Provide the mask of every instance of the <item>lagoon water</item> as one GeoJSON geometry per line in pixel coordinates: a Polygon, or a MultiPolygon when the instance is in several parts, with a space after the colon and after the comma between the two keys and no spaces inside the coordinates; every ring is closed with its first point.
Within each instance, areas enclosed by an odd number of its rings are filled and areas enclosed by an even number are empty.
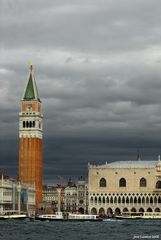
{"type": "Polygon", "coordinates": [[[119,240],[142,239],[161,239],[161,220],[153,221],[149,220],[145,221],[141,220],[116,220],[112,219],[102,222],[51,222],[31,221],[27,219],[25,220],[10,220],[0,221],[0,239],[7,240],[119,240]]]}

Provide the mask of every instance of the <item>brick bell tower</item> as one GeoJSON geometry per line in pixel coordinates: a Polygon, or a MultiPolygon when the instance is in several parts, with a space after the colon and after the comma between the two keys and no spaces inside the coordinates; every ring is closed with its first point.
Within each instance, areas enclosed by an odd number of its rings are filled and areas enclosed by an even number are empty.
{"type": "Polygon", "coordinates": [[[21,111],[19,114],[19,179],[21,184],[22,183],[36,186],[36,208],[38,205],[42,200],[42,146],[43,128],[42,123],[43,116],[41,112],[41,103],[38,92],[36,83],[32,63],[30,66],[29,73],[24,91],[21,103],[21,111]]]}

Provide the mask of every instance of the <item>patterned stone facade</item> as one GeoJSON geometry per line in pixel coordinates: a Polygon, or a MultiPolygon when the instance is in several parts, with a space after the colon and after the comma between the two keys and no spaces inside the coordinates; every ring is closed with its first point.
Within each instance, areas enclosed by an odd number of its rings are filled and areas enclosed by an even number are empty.
{"type": "Polygon", "coordinates": [[[120,214],[123,212],[137,212],[152,211],[161,212],[161,162],[159,157],[158,161],[123,161],[119,162],[107,163],[104,165],[97,166],[89,164],[88,168],[89,174],[89,213],[109,214],[120,214]]]}
{"type": "Polygon", "coordinates": [[[83,213],[87,213],[88,211],[88,189],[87,185],[85,181],[81,176],[78,181],[75,183],[69,182],[67,187],[66,187],[64,191],[65,193],[65,210],[69,212],[75,212],[77,211],[83,213]]]}

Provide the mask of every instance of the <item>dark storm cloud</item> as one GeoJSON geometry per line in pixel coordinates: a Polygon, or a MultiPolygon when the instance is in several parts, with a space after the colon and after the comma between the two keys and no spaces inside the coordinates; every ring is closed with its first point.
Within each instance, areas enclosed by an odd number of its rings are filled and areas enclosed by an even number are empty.
{"type": "Polygon", "coordinates": [[[115,160],[136,159],[137,148],[142,148],[143,157],[149,159],[155,158],[160,153],[161,103],[160,91],[161,87],[161,27],[160,2],[151,0],[122,0],[118,1],[108,0],[89,0],[85,1],[65,0],[60,1],[56,0],[51,1],[47,0],[24,1],[0,0],[0,86],[0,138],[1,144],[0,148],[1,162],[0,168],[5,168],[16,177],[18,154],[18,113],[20,109],[20,102],[28,73],[27,63],[29,59],[33,61],[38,87],[43,104],[44,122],[44,180],[48,182],[57,181],[57,175],[64,175],[66,179],[71,176],[87,175],[87,161],[98,163],[115,160]],[[12,145],[11,151],[6,151],[8,145],[12,145]]]}
{"type": "Polygon", "coordinates": [[[159,141],[155,140],[149,140],[145,141],[140,135],[136,138],[132,139],[119,137],[117,138],[109,138],[99,140],[95,138],[81,139],[75,139],[77,138],[69,139],[60,139],[56,138],[46,139],[45,150],[48,156],[48,161],[44,162],[44,175],[46,176],[46,180],[50,183],[54,182],[58,182],[58,176],[63,175],[66,181],[71,177],[75,180],[77,180],[79,176],[83,175],[87,178],[87,168],[88,162],[95,164],[103,164],[107,161],[134,160],[138,159],[137,158],[138,147],[140,151],[142,159],[157,160],[157,154],[161,154],[159,150],[160,146],[159,141]],[[133,147],[136,146],[136,148],[133,147]],[[54,151],[51,150],[54,149],[54,151]]]}
{"type": "Polygon", "coordinates": [[[160,36],[160,22],[161,18],[159,13],[160,5],[159,1],[154,2],[145,0],[132,2],[128,0],[124,1],[87,1],[83,4],[82,1],[45,1],[40,2],[36,1],[19,1],[15,4],[8,0],[9,4],[1,0],[1,17],[2,21],[0,22],[2,37],[7,40],[8,47],[21,47],[33,46],[40,50],[39,47],[47,48],[56,47],[73,49],[99,51],[121,50],[133,49],[145,47],[155,44],[159,44],[159,39],[155,38],[160,36]],[[5,31],[7,27],[10,31],[5,31]]]}

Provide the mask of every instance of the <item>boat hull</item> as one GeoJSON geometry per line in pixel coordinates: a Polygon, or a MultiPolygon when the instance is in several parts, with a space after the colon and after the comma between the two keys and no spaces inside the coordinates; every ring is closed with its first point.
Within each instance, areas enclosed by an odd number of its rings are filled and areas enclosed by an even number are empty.
{"type": "Polygon", "coordinates": [[[92,219],[68,219],[64,221],[78,222],[85,222],[83,221],[90,222],[88,221],[93,222],[100,222],[104,220],[102,219],[98,220],[92,219]]]}
{"type": "Polygon", "coordinates": [[[143,213],[133,213],[129,214],[127,213],[123,215],[120,215],[114,217],[117,219],[125,220],[123,219],[130,220],[161,220],[161,213],[153,212],[145,212],[143,213]]]}
{"type": "Polygon", "coordinates": [[[51,218],[47,218],[35,217],[35,220],[48,221],[63,221],[65,219],[61,219],[51,218]]]}
{"type": "Polygon", "coordinates": [[[96,222],[95,221],[99,222],[103,220],[104,219],[96,219],[98,220],[94,219],[61,219],[51,218],[47,218],[35,217],[35,220],[46,221],[65,221],[66,222],[67,221],[74,222],[78,221],[76,222],[90,221],[94,222],[92,221],[96,222]]]}
{"type": "Polygon", "coordinates": [[[139,220],[144,218],[140,217],[124,217],[119,216],[115,217],[115,219],[124,220],[139,220]]]}
{"type": "Polygon", "coordinates": [[[16,220],[20,219],[24,219],[28,217],[25,215],[3,215],[5,216],[0,216],[0,220],[14,219],[18,219],[16,220]]]}

